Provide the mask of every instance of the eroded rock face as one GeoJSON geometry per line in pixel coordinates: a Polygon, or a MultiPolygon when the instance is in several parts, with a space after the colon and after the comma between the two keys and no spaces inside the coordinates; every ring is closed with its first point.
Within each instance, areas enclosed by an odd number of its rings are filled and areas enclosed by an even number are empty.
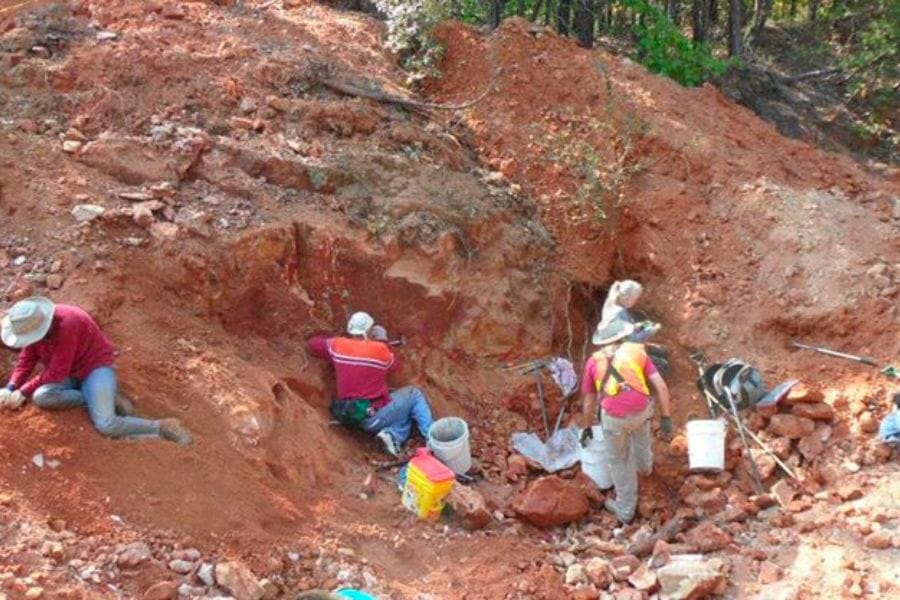
{"type": "Polygon", "coordinates": [[[589,501],[582,488],[556,476],[548,476],[535,480],[513,500],[513,509],[522,519],[534,525],[541,527],[548,527],[572,522],[586,515],[589,509],[589,501]]]}

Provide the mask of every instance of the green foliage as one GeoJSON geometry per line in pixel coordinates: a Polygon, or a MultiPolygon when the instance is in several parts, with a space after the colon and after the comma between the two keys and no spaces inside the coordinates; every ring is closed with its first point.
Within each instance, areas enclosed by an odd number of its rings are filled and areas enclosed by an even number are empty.
{"type": "Polygon", "coordinates": [[[663,10],[642,0],[621,0],[624,5],[630,8],[642,17],[635,27],[638,58],[650,71],[668,76],[685,86],[695,86],[714,76],[723,74],[727,67],[727,63],[713,56],[708,45],[691,41],[670,20],[663,10]]]}

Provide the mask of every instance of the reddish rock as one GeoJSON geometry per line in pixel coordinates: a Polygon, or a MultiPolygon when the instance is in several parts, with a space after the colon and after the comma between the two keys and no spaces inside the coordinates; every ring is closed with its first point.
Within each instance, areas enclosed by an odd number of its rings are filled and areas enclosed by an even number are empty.
{"type": "Polygon", "coordinates": [[[520,477],[524,477],[528,472],[528,467],[526,459],[522,455],[516,454],[511,454],[507,459],[507,463],[506,476],[509,481],[513,482],[517,481],[520,477]]]}
{"type": "Polygon", "coordinates": [[[575,600],[597,600],[599,597],[599,593],[594,588],[587,586],[581,586],[569,591],[566,597],[575,600]]]}
{"type": "Polygon", "coordinates": [[[465,528],[469,530],[476,530],[484,528],[492,519],[491,514],[482,495],[476,490],[470,487],[462,485],[455,485],[447,498],[447,503],[453,511],[455,516],[459,518],[465,528]]]}
{"type": "Polygon", "coordinates": [[[887,549],[892,547],[892,537],[889,531],[882,529],[869,534],[865,539],[864,544],[866,548],[881,550],[887,549]]]}
{"type": "Polygon", "coordinates": [[[571,480],[572,484],[578,486],[584,493],[590,502],[594,504],[599,504],[603,501],[604,497],[594,481],[584,473],[579,470],[571,480]]]}
{"type": "Polygon", "coordinates": [[[766,584],[773,583],[780,580],[783,574],[783,570],[777,565],[767,560],[761,563],[758,580],[760,584],[766,584]]]}
{"type": "Polygon", "coordinates": [[[641,560],[632,555],[626,554],[624,555],[616,556],[611,563],[614,579],[617,581],[625,581],[641,564],[641,560]]]}
{"type": "Polygon", "coordinates": [[[836,489],[836,492],[844,502],[858,499],[863,496],[863,492],[860,486],[853,481],[845,481],[847,482],[840,483],[836,489]]]}
{"type": "Polygon", "coordinates": [[[786,460],[791,453],[792,445],[791,439],[786,437],[778,437],[766,443],[767,445],[772,452],[781,460],[786,460]]]}
{"type": "Polygon", "coordinates": [[[647,592],[651,592],[658,587],[658,581],[656,573],[645,564],[642,563],[628,578],[628,581],[635,589],[647,592]]]}
{"type": "Polygon", "coordinates": [[[606,589],[613,581],[614,577],[612,568],[607,560],[597,557],[593,557],[584,566],[585,573],[588,579],[597,589],[602,590],[606,589]]]}
{"type": "Polygon", "coordinates": [[[138,185],[148,182],[156,182],[170,180],[177,180],[177,174],[168,161],[146,147],[139,141],[131,138],[108,135],[86,145],[77,156],[77,160],[130,185],[138,185]]]}
{"type": "Polygon", "coordinates": [[[768,523],[775,528],[785,528],[793,526],[795,523],[794,517],[789,513],[783,512],[779,512],[768,519],[768,523]]]}
{"type": "Polygon", "coordinates": [[[785,398],[785,402],[789,405],[794,405],[800,403],[817,403],[823,401],[824,396],[820,390],[812,388],[804,383],[801,383],[794,386],[788,393],[785,398]]]}
{"type": "Polygon", "coordinates": [[[215,579],[219,586],[228,591],[237,600],[260,600],[266,592],[250,569],[242,563],[237,561],[217,563],[215,570],[215,579]]]}
{"type": "Polygon", "coordinates": [[[183,20],[186,16],[185,8],[180,4],[173,2],[168,2],[162,6],[161,15],[165,18],[175,20],[183,20]]]}
{"type": "Polygon", "coordinates": [[[777,502],[783,506],[787,506],[794,498],[798,493],[796,488],[786,479],[782,479],[772,486],[770,492],[777,502]]]}
{"type": "Polygon", "coordinates": [[[531,482],[513,501],[512,508],[522,519],[536,526],[543,527],[565,524],[579,519],[586,515],[590,508],[588,498],[580,487],[557,476],[546,476],[531,482]]]}
{"type": "Polygon", "coordinates": [[[178,583],[171,581],[164,581],[156,584],[147,589],[143,596],[143,600],[174,600],[177,596],[178,583]]]}
{"type": "Polygon", "coordinates": [[[613,597],[614,600],[647,600],[647,593],[631,588],[624,588],[614,592],[613,597]]]}
{"type": "Polygon", "coordinates": [[[703,560],[691,555],[682,556],[678,555],[672,557],[672,561],[658,570],[657,574],[661,587],[661,596],[673,600],[695,600],[707,597],[714,594],[723,594],[727,586],[727,580],[723,572],[724,568],[722,561],[715,559],[703,560]]]}
{"type": "Polygon", "coordinates": [[[727,546],[731,541],[731,536],[710,521],[705,521],[700,524],[686,533],[685,537],[685,541],[689,544],[696,547],[699,551],[704,553],[719,550],[727,546]]]}
{"type": "Polygon", "coordinates": [[[825,446],[821,439],[819,432],[815,432],[800,439],[798,446],[799,451],[807,461],[810,461],[824,452],[825,446]]]}
{"type": "Polygon", "coordinates": [[[859,424],[860,430],[864,433],[874,433],[878,430],[879,426],[878,420],[875,417],[870,411],[864,411],[859,417],[859,424]]]}
{"type": "Polygon", "coordinates": [[[120,568],[131,569],[153,558],[150,547],[145,542],[135,542],[124,547],[122,551],[117,558],[117,564],[120,568]]]}
{"type": "Polygon", "coordinates": [[[695,508],[701,508],[712,511],[722,510],[726,504],[726,497],[721,492],[721,490],[716,489],[704,492],[699,491],[691,494],[684,498],[684,503],[688,506],[695,508]]]}
{"type": "Polygon", "coordinates": [[[820,421],[831,421],[834,416],[834,410],[829,404],[822,402],[814,403],[802,403],[794,405],[792,409],[792,413],[797,416],[820,421]]]}
{"type": "Polygon", "coordinates": [[[815,423],[810,419],[788,414],[778,414],[771,417],[768,427],[769,431],[776,435],[783,436],[793,439],[799,439],[812,433],[815,429],[815,423]]]}
{"type": "Polygon", "coordinates": [[[754,449],[750,451],[757,468],[761,479],[765,480],[771,477],[774,473],[777,467],[775,460],[771,456],[761,449],[754,449]]]}

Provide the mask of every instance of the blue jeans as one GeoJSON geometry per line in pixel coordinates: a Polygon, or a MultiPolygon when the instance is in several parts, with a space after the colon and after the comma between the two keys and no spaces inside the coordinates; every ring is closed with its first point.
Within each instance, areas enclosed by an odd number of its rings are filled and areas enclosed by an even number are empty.
{"type": "Polygon", "coordinates": [[[115,414],[115,403],[117,392],[117,378],[115,370],[108,366],[95,368],[82,382],[71,377],[60,383],[45,384],[34,392],[32,399],[36,406],[46,409],[53,409],[86,406],[96,430],[103,435],[114,438],[159,437],[159,421],[133,417],[123,417],[115,414]]]}
{"type": "Polygon", "coordinates": [[[422,391],[414,386],[408,386],[390,392],[391,402],[380,409],[372,416],[366,419],[363,423],[364,430],[373,434],[386,430],[391,434],[395,442],[400,446],[407,441],[411,432],[413,420],[422,435],[427,438],[428,432],[433,422],[431,411],[427,400],[422,391]]]}

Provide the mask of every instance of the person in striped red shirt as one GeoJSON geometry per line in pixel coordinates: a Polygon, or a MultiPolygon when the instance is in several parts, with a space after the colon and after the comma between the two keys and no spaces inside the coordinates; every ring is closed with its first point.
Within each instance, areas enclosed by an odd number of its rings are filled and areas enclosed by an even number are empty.
{"type": "Polygon", "coordinates": [[[374,319],[367,313],[357,312],[348,320],[347,331],[351,337],[337,337],[315,336],[308,341],[309,350],[316,357],[328,360],[335,366],[337,385],[337,397],[330,405],[331,415],[341,423],[376,435],[390,454],[399,456],[402,446],[409,438],[414,424],[426,439],[433,419],[427,398],[418,387],[408,386],[391,391],[388,387],[388,375],[397,368],[397,360],[387,343],[387,335],[383,327],[376,325],[374,319]]]}

